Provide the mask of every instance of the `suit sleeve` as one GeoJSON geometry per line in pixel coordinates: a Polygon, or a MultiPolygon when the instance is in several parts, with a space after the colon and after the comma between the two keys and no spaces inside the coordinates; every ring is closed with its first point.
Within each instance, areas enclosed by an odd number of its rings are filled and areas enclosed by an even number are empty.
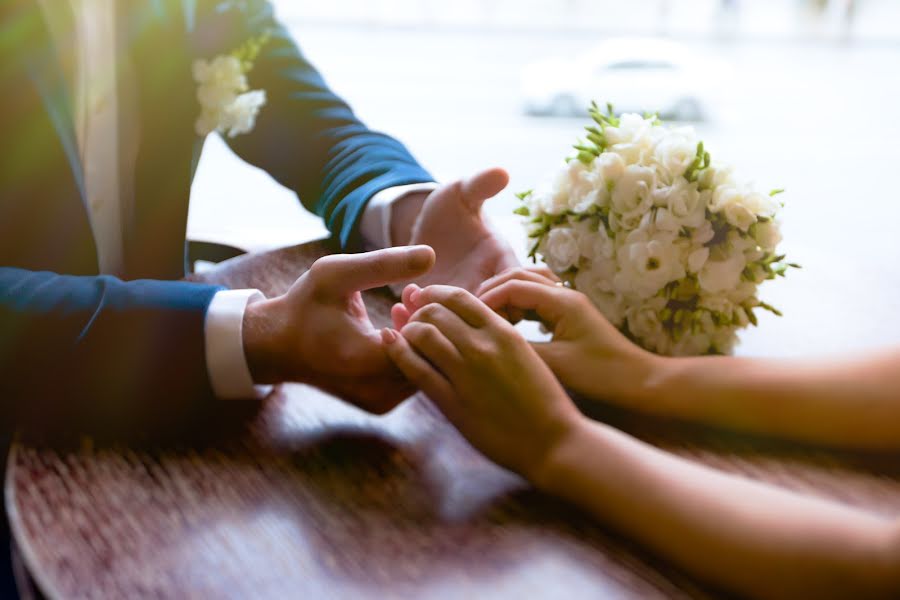
{"type": "Polygon", "coordinates": [[[140,281],[126,282],[108,276],[78,277],[0,267],[0,390],[4,420],[35,419],[45,425],[75,425],[121,433],[159,432],[184,424],[203,411],[213,398],[206,368],[204,344],[204,323],[206,311],[219,287],[183,282],[140,281]]]}
{"type": "Polygon", "coordinates": [[[276,21],[270,3],[259,0],[248,0],[229,10],[242,12],[232,43],[236,46],[264,32],[271,32],[271,37],[263,49],[248,77],[251,89],[264,89],[267,95],[267,105],[262,108],[254,131],[227,141],[242,158],[266,171],[282,184],[296,192],[306,208],[323,218],[328,228],[344,248],[357,249],[360,245],[358,224],[366,204],[378,192],[394,186],[435,181],[433,177],[416,162],[404,145],[390,136],[370,130],[354,114],[349,105],[331,91],[321,75],[302,54],[285,27],[276,21]]]}

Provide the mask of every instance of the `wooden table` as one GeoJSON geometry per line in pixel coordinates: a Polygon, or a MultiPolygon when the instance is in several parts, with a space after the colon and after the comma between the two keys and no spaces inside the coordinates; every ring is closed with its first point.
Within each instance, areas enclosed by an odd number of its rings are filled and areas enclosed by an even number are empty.
{"type": "MultiPolygon", "coordinates": [[[[312,388],[292,384],[275,390],[255,415],[223,424],[214,419],[200,442],[147,446],[98,444],[85,437],[77,443],[52,447],[19,439],[8,460],[6,501],[17,546],[34,578],[49,597],[334,598],[659,598],[710,597],[716,594],[607,531],[571,507],[530,490],[524,482],[478,456],[423,396],[416,396],[383,418],[368,415],[312,388]]],[[[585,409],[657,444],[716,467],[890,514],[900,513],[900,462],[889,457],[849,456],[636,418],[594,405],[585,409]]],[[[231,260],[203,278],[234,287],[256,286],[268,294],[281,293],[325,248],[315,244],[231,260]]],[[[367,294],[366,300],[376,325],[386,323],[391,297],[381,291],[367,294]]]]}

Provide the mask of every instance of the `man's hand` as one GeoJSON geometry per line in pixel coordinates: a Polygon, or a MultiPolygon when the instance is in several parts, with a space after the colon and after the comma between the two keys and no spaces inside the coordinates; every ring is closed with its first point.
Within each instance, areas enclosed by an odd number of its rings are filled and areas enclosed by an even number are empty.
{"type": "Polygon", "coordinates": [[[505,170],[496,168],[484,171],[467,180],[458,181],[439,187],[423,200],[412,197],[403,205],[401,201],[392,214],[392,235],[395,244],[424,244],[432,247],[436,254],[435,267],[427,274],[414,279],[419,285],[446,284],[457,286],[472,292],[485,280],[511,267],[517,266],[518,262],[508,244],[497,236],[488,228],[481,215],[481,208],[485,201],[501,192],[508,185],[509,177],[505,170]]]}
{"type": "Polygon", "coordinates": [[[311,384],[338,395],[371,412],[386,413],[414,391],[386,355],[379,333],[370,322],[360,291],[421,277],[432,268],[435,258],[434,251],[426,246],[394,248],[364,254],[327,256],[317,261],[284,295],[248,306],[244,318],[244,350],[255,382],[261,384],[290,381],[311,384]]]}

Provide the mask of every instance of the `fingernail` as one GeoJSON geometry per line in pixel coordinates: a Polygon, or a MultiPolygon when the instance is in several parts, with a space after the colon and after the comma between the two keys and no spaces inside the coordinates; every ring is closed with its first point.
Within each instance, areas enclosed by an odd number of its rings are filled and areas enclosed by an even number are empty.
{"type": "Polygon", "coordinates": [[[385,328],[381,330],[382,339],[385,344],[393,344],[397,339],[397,334],[393,330],[388,328],[385,328]]]}
{"type": "Polygon", "coordinates": [[[410,293],[410,300],[414,305],[418,306],[419,304],[419,300],[421,293],[421,289],[417,289],[410,293]]]}

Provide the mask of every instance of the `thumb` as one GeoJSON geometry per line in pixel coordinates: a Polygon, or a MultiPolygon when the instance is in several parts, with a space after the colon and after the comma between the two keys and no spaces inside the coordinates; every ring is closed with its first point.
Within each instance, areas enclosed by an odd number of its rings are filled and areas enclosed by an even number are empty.
{"type": "Polygon", "coordinates": [[[435,262],[435,254],[431,247],[423,245],[391,248],[366,253],[335,255],[325,257],[316,262],[309,271],[318,287],[337,296],[345,296],[355,292],[411,280],[429,272],[435,262]]]}
{"type": "Polygon", "coordinates": [[[503,168],[491,168],[461,182],[461,193],[464,204],[474,212],[478,212],[486,200],[499,194],[509,184],[509,175],[503,168]]]}

